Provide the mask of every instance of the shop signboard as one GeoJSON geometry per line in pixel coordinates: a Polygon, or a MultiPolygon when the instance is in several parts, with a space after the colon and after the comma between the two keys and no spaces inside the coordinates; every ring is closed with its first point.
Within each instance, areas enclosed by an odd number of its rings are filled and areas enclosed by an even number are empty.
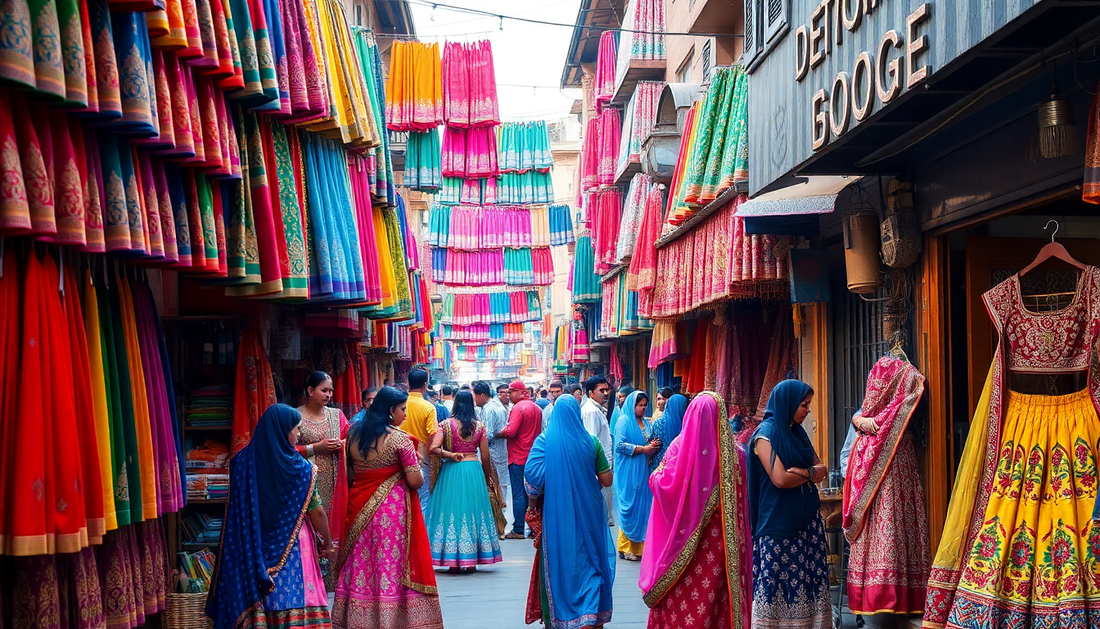
{"type": "MultiPolygon", "coordinates": [[[[745,40],[758,48],[746,52],[750,73],[749,90],[750,195],[778,186],[776,182],[826,153],[854,140],[862,128],[880,121],[917,90],[923,89],[931,77],[1042,0],[746,0],[746,10],[761,19],[751,20],[759,30],[745,40]]],[[[861,174],[853,171],[829,174],[861,174]]]]}

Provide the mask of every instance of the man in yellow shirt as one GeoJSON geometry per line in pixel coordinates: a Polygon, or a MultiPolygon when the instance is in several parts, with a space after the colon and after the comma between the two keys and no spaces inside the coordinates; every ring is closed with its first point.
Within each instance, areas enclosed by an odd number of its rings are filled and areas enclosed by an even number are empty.
{"type": "Polygon", "coordinates": [[[438,427],[436,410],[434,405],[425,399],[424,395],[426,391],[429,377],[428,371],[420,368],[414,368],[409,372],[408,379],[409,395],[406,408],[406,418],[400,427],[418,441],[418,452],[425,481],[419,490],[419,494],[422,510],[426,517],[429,509],[430,489],[429,485],[431,473],[428,455],[431,440],[438,427]]]}

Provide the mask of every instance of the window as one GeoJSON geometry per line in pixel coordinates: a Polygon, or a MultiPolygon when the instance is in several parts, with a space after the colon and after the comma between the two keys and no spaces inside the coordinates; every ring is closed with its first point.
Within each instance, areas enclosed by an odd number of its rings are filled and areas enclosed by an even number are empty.
{"type": "Polygon", "coordinates": [[[713,55],[714,38],[708,38],[703,44],[701,55],[702,73],[702,79],[703,83],[708,82],[712,70],[714,66],[713,55]]]}
{"type": "Polygon", "coordinates": [[[783,38],[789,30],[788,10],[790,0],[745,0],[744,5],[745,26],[744,31],[742,62],[750,70],[764,58],[783,38]]]}
{"type": "Polygon", "coordinates": [[[354,8],[355,10],[355,20],[357,26],[362,26],[362,5],[357,3],[354,8]]]}
{"type": "Polygon", "coordinates": [[[694,60],[694,50],[692,49],[687,56],[676,72],[676,82],[683,83],[691,83],[692,73],[692,67],[694,60]]]}

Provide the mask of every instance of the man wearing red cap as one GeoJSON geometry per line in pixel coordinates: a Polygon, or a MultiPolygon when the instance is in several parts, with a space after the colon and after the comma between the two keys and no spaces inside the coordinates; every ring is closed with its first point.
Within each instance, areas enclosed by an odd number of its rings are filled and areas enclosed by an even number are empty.
{"type": "Polygon", "coordinates": [[[509,394],[512,405],[507,426],[498,432],[496,436],[508,439],[508,464],[512,496],[512,503],[514,519],[512,531],[505,535],[505,539],[525,539],[525,514],[527,506],[527,498],[524,482],[524,468],[535,438],[540,434],[542,425],[542,412],[536,403],[530,400],[528,391],[522,382],[517,380],[509,384],[509,394]]]}

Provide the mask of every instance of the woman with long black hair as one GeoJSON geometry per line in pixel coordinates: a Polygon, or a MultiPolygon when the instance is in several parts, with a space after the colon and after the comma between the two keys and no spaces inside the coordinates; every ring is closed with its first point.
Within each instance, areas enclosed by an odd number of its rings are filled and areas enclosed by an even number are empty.
{"type": "Polygon", "coordinates": [[[438,478],[434,484],[428,526],[433,566],[446,566],[454,571],[475,570],[477,565],[498,563],[502,559],[489,491],[499,491],[499,483],[489,455],[486,429],[476,418],[473,396],[469,391],[460,391],[455,398],[451,417],[440,423],[431,445],[431,453],[442,460],[438,478]]]}
{"type": "Polygon", "coordinates": [[[335,629],[441,629],[443,625],[428,541],[417,491],[424,482],[415,446],[410,436],[398,428],[404,420],[408,395],[387,385],[381,389],[362,420],[351,428],[347,441],[347,457],[353,478],[349,493],[347,519],[348,528],[335,565],[336,591],[331,617],[335,629]]]}

